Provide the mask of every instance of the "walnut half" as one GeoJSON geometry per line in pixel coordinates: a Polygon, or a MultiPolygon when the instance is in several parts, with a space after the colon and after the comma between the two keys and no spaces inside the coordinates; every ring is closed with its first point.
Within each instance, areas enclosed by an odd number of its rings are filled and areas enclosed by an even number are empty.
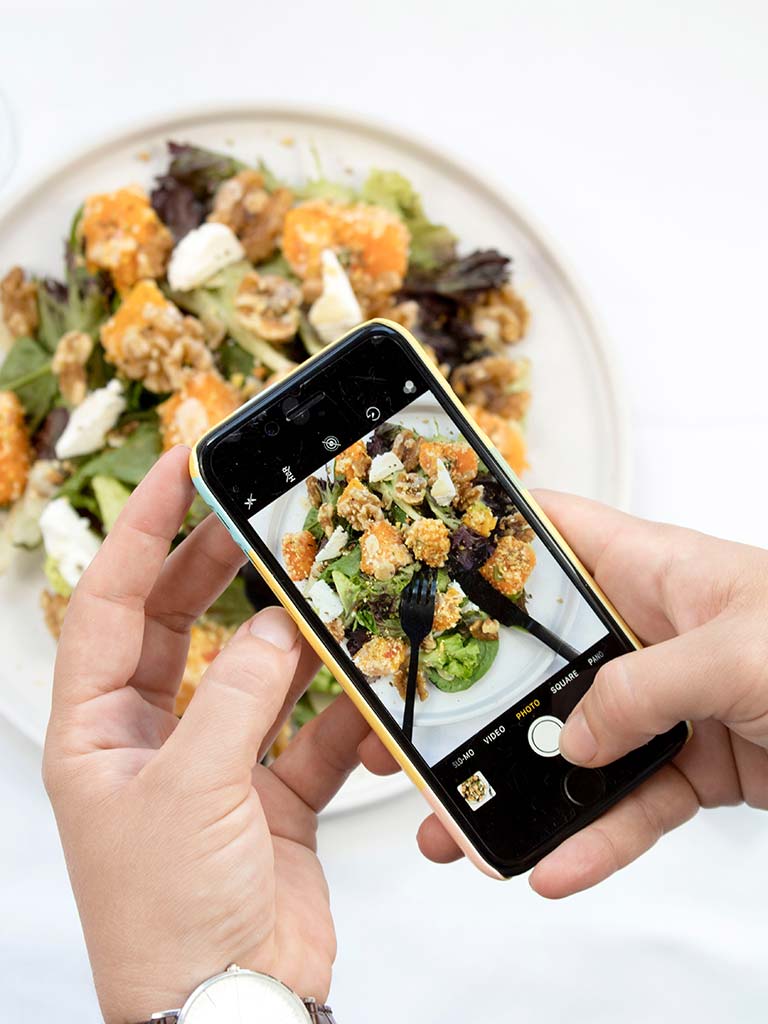
{"type": "Polygon", "coordinates": [[[79,331],[69,331],[60,338],[51,365],[52,371],[58,377],[59,388],[64,399],[70,406],[77,406],[84,400],[87,390],[86,364],[93,349],[93,340],[90,335],[79,331]]]}

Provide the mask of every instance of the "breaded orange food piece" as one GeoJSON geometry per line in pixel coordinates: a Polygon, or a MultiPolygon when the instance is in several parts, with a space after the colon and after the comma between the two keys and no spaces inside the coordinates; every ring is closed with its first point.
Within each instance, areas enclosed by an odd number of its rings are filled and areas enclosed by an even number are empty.
{"type": "Polygon", "coordinates": [[[318,545],[313,535],[307,529],[298,532],[286,534],[282,540],[282,553],[290,578],[295,581],[305,580],[309,577],[318,549],[318,545]]]}
{"type": "Polygon", "coordinates": [[[8,505],[20,498],[25,489],[32,460],[32,450],[28,431],[25,423],[23,406],[15,392],[5,391],[0,393],[0,506],[8,505]]]}
{"type": "Polygon", "coordinates": [[[143,278],[157,278],[163,275],[173,244],[172,235],[156,214],[145,191],[137,186],[131,186],[108,193],[91,196],[86,200],[80,228],[84,239],[87,264],[90,270],[103,269],[110,273],[118,291],[122,294],[143,278]]]}
{"type": "Polygon", "coordinates": [[[431,483],[435,480],[438,471],[437,460],[442,459],[455,485],[468,482],[476,476],[478,471],[478,458],[476,453],[466,442],[422,441],[419,450],[419,464],[426,473],[431,483]]]}
{"type": "Polygon", "coordinates": [[[323,199],[305,201],[289,210],[283,223],[282,252],[295,273],[306,282],[318,282],[322,279],[321,252],[330,248],[340,257],[358,297],[369,293],[374,282],[380,282],[384,293],[394,292],[400,287],[408,265],[410,235],[404,224],[396,215],[381,207],[360,203],[343,205],[323,199]]]}
{"type": "Polygon", "coordinates": [[[205,432],[238,408],[241,402],[238,392],[214,370],[197,373],[189,377],[178,391],[157,407],[164,451],[177,444],[194,445],[205,432]]]}
{"type": "Polygon", "coordinates": [[[460,606],[465,597],[456,587],[450,586],[445,592],[436,595],[433,623],[433,631],[439,632],[449,629],[456,625],[460,618],[460,606]]]}
{"type": "Polygon", "coordinates": [[[515,473],[521,474],[528,468],[526,442],[525,437],[519,422],[505,419],[501,416],[475,405],[470,405],[468,410],[479,426],[485,432],[515,473]]]}
{"type": "Polygon", "coordinates": [[[354,661],[357,666],[364,674],[375,678],[396,673],[404,663],[408,647],[402,639],[382,636],[374,636],[363,645],[354,657],[354,661]]]}
{"type": "Polygon", "coordinates": [[[356,442],[336,457],[334,468],[337,476],[344,476],[349,483],[353,479],[365,480],[372,461],[368,453],[364,442],[361,440],[356,442]]]}
{"type": "Polygon", "coordinates": [[[450,533],[445,523],[438,519],[421,518],[414,521],[407,531],[406,536],[406,543],[413,553],[415,559],[432,567],[440,567],[445,563],[450,549],[450,533]]]}
{"type": "Polygon", "coordinates": [[[140,380],[147,389],[157,393],[179,389],[193,371],[209,370],[212,365],[212,355],[205,343],[202,325],[194,317],[186,316],[164,296],[154,281],[145,280],[138,283],[127,296],[114,314],[101,328],[100,336],[107,360],[117,366],[121,373],[132,380],[140,380]]]}
{"type": "Polygon", "coordinates": [[[399,530],[387,520],[383,519],[370,525],[363,534],[360,541],[361,555],[361,571],[381,581],[390,580],[398,569],[410,563],[412,559],[399,530]]]}
{"type": "Polygon", "coordinates": [[[204,620],[193,625],[190,632],[190,642],[185,669],[181,684],[176,696],[174,710],[176,715],[182,715],[188,705],[208,666],[216,658],[235,631],[234,627],[225,626],[209,620],[204,620]]]}
{"type": "Polygon", "coordinates": [[[510,597],[517,595],[522,591],[536,563],[535,553],[530,545],[510,535],[505,535],[499,541],[493,554],[480,569],[480,574],[501,593],[510,597]]]}
{"type": "Polygon", "coordinates": [[[488,506],[482,502],[474,502],[466,511],[462,518],[462,523],[466,526],[482,536],[488,537],[496,526],[498,521],[496,517],[488,506]]]}

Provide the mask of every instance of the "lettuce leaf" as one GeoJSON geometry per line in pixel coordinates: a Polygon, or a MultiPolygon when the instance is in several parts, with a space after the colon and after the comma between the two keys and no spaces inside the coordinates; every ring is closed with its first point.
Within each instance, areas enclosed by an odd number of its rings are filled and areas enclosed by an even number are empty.
{"type": "Polygon", "coordinates": [[[421,663],[432,683],[445,692],[458,692],[468,689],[489,670],[498,652],[498,641],[481,641],[471,637],[464,637],[459,632],[445,633],[437,639],[436,648],[422,654],[421,663]]]}
{"type": "Polygon", "coordinates": [[[22,337],[15,341],[0,369],[0,391],[15,391],[29,421],[30,430],[34,433],[49,411],[58,393],[58,381],[51,371],[51,357],[36,340],[26,337],[22,337]]]}
{"type": "MultiPolygon", "coordinates": [[[[38,337],[43,347],[53,353],[63,333],[74,330],[90,334],[97,341],[99,329],[112,313],[116,299],[114,286],[110,275],[103,270],[92,274],[86,267],[83,243],[79,233],[79,225],[84,211],[81,206],[74,215],[65,244],[66,277],[64,282],[49,277],[38,280],[37,296],[39,319],[38,337]]],[[[94,387],[103,386],[100,382],[92,382],[89,378],[89,386],[94,387]]],[[[115,373],[111,368],[106,380],[115,373]]]]}
{"type": "Polygon", "coordinates": [[[246,165],[233,157],[190,144],[168,141],[167,146],[171,160],[165,173],[158,177],[151,193],[151,202],[155,211],[177,241],[202,223],[210,209],[214,195],[220,184],[244,169],[246,165]]]}
{"type": "Polygon", "coordinates": [[[59,494],[68,497],[74,506],[92,508],[95,504],[88,493],[92,478],[97,475],[111,477],[130,486],[136,486],[143,478],[159,457],[161,446],[159,431],[155,422],[146,421],[139,424],[136,430],[128,436],[122,446],[112,449],[106,449],[99,453],[82,457],[73,475],[67,479],[59,490],[59,494]]]}
{"type": "Polygon", "coordinates": [[[304,200],[317,199],[325,199],[330,201],[344,204],[353,203],[359,198],[356,192],[352,187],[339,182],[335,182],[324,177],[319,177],[307,181],[304,185],[294,190],[294,194],[300,199],[304,200]]]}
{"type": "Polygon", "coordinates": [[[325,535],[323,528],[318,521],[318,509],[312,506],[307,513],[302,528],[313,536],[316,541],[320,541],[325,535]]]}
{"type": "Polygon", "coordinates": [[[112,529],[120,513],[130,497],[131,490],[122,483],[112,477],[96,474],[91,481],[92,490],[95,496],[104,530],[106,534],[112,529]]]}
{"type": "Polygon", "coordinates": [[[364,201],[384,207],[401,217],[410,233],[411,239],[409,266],[423,270],[433,269],[455,258],[456,238],[446,226],[431,222],[426,215],[419,195],[408,180],[398,172],[373,169],[362,187],[361,196],[364,201]]]}
{"type": "Polygon", "coordinates": [[[357,604],[360,594],[361,587],[349,577],[339,570],[331,572],[330,579],[342,604],[345,614],[350,614],[357,604]]]}
{"type": "Polygon", "coordinates": [[[352,578],[358,575],[360,571],[361,557],[361,550],[358,543],[351,550],[341,555],[336,559],[329,563],[328,569],[323,573],[324,577],[330,571],[331,575],[335,571],[341,572],[348,577],[352,578]]]}

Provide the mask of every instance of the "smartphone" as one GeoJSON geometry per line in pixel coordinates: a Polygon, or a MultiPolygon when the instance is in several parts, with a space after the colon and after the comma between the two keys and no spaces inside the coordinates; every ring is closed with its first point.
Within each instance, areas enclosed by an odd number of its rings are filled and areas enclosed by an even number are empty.
{"type": "Polygon", "coordinates": [[[603,769],[574,768],[558,752],[558,735],[565,720],[604,663],[640,645],[536,503],[404,329],[388,321],[370,321],[313,357],[282,381],[262,392],[200,439],[190,458],[195,485],[295,620],[299,628],[471,860],[492,877],[505,878],[526,871],[547,852],[608,809],[680,750],[689,735],[685,722],[603,769]],[[406,700],[413,604],[419,596],[429,604],[427,634],[418,648],[419,670],[415,699],[406,700]]]}

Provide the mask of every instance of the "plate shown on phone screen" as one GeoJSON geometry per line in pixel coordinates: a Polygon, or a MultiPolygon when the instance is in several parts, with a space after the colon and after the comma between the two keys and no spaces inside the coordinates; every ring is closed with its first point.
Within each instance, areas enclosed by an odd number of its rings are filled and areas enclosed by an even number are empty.
{"type": "MultiPolygon", "coordinates": [[[[18,263],[39,275],[60,274],[61,245],[73,213],[87,195],[134,183],[147,186],[164,165],[166,140],[188,141],[235,154],[248,163],[262,159],[289,184],[317,176],[317,158],[326,177],[355,184],[372,168],[395,169],[409,178],[422,196],[430,218],[448,224],[458,237],[461,251],[494,247],[513,258],[514,282],[533,314],[528,336],[515,351],[531,357],[533,402],[528,419],[529,458],[532,468],[524,482],[575,492],[620,506],[626,501],[629,483],[626,433],[617,379],[607,344],[583,295],[553,249],[515,199],[451,157],[387,128],[327,111],[284,107],[247,105],[179,115],[137,126],[55,167],[27,191],[5,203],[0,218],[0,275],[18,263]]],[[[39,600],[44,583],[41,552],[21,552],[0,582],[0,710],[34,741],[42,744],[48,715],[55,646],[44,625],[39,600]]],[[[331,806],[331,810],[349,810],[385,797],[409,785],[401,776],[381,780],[358,771],[331,806]]]]}

